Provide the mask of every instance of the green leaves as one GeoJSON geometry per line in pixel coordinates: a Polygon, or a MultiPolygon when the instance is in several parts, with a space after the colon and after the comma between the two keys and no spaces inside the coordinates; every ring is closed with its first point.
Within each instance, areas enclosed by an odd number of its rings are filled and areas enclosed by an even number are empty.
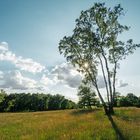
{"type": "Polygon", "coordinates": [[[117,39],[118,35],[125,31],[129,31],[129,27],[125,25],[121,25],[118,20],[121,15],[124,15],[123,10],[123,9],[120,4],[119,4],[113,8],[107,8],[104,3],[95,3],[94,6],[89,9],[85,11],[82,11],[80,16],[76,21],[76,25],[74,30],[73,31],[73,35],[68,37],[65,36],[60,42],[59,45],[59,50],[60,54],[63,54],[67,61],[72,63],[73,65],[77,67],[78,71],[85,72],[86,74],[87,70],[83,67],[85,62],[88,62],[89,66],[88,71],[97,73],[99,61],[99,57],[104,58],[111,64],[118,63],[118,61],[123,59],[129,54],[133,53],[136,48],[140,46],[140,45],[136,44],[133,44],[133,42],[131,39],[126,42],[118,41],[117,39]]]}
{"type": "Polygon", "coordinates": [[[81,85],[80,85],[78,89],[79,103],[80,106],[85,107],[91,108],[92,106],[96,104],[97,101],[95,91],[93,90],[92,89],[90,85],[87,81],[87,79],[85,80],[83,80],[81,85]]]}
{"type": "MultiPolygon", "coordinates": [[[[126,31],[130,29],[128,28],[130,27],[119,24],[118,20],[119,16],[123,15],[123,9],[120,4],[111,9],[112,8],[109,8],[105,7],[105,3],[95,3],[93,7],[85,11],[82,11],[80,16],[76,21],[76,26],[74,30],[73,31],[73,35],[69,37],[65,37],[60,41],[59,48],[60,54],[63,54],[65,58],[66,57],[67,61],[71,62],[74,64],[72,65],[78,64],[79,66],[82,65],[81,62],[90,61],[96,60],[94,63],[97,62],[97,58],[99,55],[103,54],[108,55],[108,57],[111,63],[115,62],[116,61],[121,60],[126,51],[126,49],[123,49],[125,43],[117,41],[117,36],[124,31],[126,31]],[[113,56],[111,55],[115,55],[114,60],[113,62],[113,56]]],[[[127,44],[127,51],[129,50],[133,50],[129,47],[131,43],[129,41],[129,45],[127,44]]],[[[137,46],[133,46],[134,49],[137,46]]]]}

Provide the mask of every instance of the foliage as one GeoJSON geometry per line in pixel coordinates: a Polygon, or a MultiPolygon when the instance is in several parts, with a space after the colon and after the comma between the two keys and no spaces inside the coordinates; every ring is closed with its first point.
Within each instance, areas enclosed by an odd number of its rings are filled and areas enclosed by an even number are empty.
{"type": "Polygon", "coordinates": [[[50,110],[67,109],[71,109],[76,107],[76,104],[72,101],[67,99],[66,100],[64,96],[57,94],[58,95],[42,94],[37,93],[32,94],[28,93],[28,94],[23,93],[19,93],[7,94],[2,90],[1,89],[0,96],[0,112],[12,112],[29,111],[41,111],[50,110]]]}
{"type": "Polygon", "coordinates": [[[0,105],[2,103],[6,95],[5,91],[1,89],[0,92],[0,105]]]}
{"type": "Polygon", "coordinates": [[[129,26],[121,25],[119,21],[120,16],[124,15],[123,9],[120,4],[119,4],[113,8],[107,8],[104,3],[95,3],[91,8],[85,11],[82,11],[80,17],[76,21],[76,26],[74,30],[72,35],[67,37],[66,36],[61,40],[59,44],[59,48],[60,54],[63,54],[67,61],[71,63],[78,71],[84,74],[85,78],[91,82],[96,89],[96,91],[104,107],[106,113],[113,113],[113,109],[114,101],[116,90],[116,74],[119,67],[119,62],[123,59],[125,59],[127,55],[131,54],[135,51],[137,47],[140,47],[140,44],[134,44],[132,38],[125,42],[118,40],[118,36],[125,31],[129,30],[129,26]],[[107,98],[107,102],[105,102],[100,91],[98,83],[98,73],[99,67],[101,68],[106,90],[107,98]]]}
{"type": "Polygon", "coordinates": [[[80,108],[87,108],[91,109],[93,105],[94,106],[99,106],[99,101],[96,97],[95,91],[94,91],[89,83],[86,83],[86,81],[82,81],[82,83],[79,87],[78,90],[79,102],[78,103],[80,108]]]}
{"type": "Polygon", "coordinates": [[[122,107],[124,106],[125,107],[133,106],[140,107],[140,97],[135,96],[133,93],[129,93],[125,96],[120,96],[117,100],[117,106],[122,107]]]}

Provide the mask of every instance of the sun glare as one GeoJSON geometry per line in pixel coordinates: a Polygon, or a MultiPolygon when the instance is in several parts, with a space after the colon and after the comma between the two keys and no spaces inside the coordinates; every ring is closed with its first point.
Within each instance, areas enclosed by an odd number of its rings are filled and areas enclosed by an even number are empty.
{"type": "Polygon", "coordinates": [[[89,66],[87,62],[85,63],[84,64],[85,69],[86,68],[90,67],[89,66]]]}

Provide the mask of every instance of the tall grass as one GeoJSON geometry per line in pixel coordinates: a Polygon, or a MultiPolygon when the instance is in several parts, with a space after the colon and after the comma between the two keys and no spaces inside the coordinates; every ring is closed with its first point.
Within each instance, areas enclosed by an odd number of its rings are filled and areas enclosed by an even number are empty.
{"type": "MultiPolygon", "coordinates": [[[[72,110],[50,111],[46,112],[14,113],[1,113],[0,116],[0,140],[113,140],[117,139],[117,137],[115,131],[112,127],[111,123],[108,119],[108,117],[104,114],[103,110],[99,109],[101,110],[90,111],[72,110]]],[[[140,138],[140,109],[134,108],[119,108],[121,109],[116,109],[116,115],[112,116],[115,123],[118,127],[121,133],[124,135],[125,139],[130,140],[139,140],[140,138]]]]}

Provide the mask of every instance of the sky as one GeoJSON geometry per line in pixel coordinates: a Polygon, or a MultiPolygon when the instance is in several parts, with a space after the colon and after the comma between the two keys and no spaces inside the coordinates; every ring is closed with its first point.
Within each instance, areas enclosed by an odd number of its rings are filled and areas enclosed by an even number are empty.
{"type": "MultiPolygon", "coordinates": [[[[125,16],[121,17],[120,23],[131,26],[130,31],[121,35],[121,40],[124,41],[132,37],[135,43],[140,43],[139,35],[140,31],[139,25],[140,21],[139,15],[140,11],[139,7],[140,1],[138,0],[133,1],[127,0],[82,0],[37,0],[0,0],[0,88],[4,89],[8,92],[43,92],[48,93],[55,94],[59,93],[73,100],[77,100],[77,88],[79,85],[81,80],[81,76],[73,67],[66,63],[66,61],[63,56],[59,54],[58,47],[59,41],[65,36],[71,35],[73,30],[75,26],[75,19],[79,17],[81,11],[88,9],[93,6],[94,2],[105,2],[107,6],[111,7],[117,4],[121,4],[125,11],[125,16]]],[[[140,60],[139,62],[140,49],[135,51],[133,55],[126,57],[128,58],[121,63],[120,68],[117,74],[118,78],[117,83],[117,90],[124,94],[132,92],[140,97],[140,60]]]]}

